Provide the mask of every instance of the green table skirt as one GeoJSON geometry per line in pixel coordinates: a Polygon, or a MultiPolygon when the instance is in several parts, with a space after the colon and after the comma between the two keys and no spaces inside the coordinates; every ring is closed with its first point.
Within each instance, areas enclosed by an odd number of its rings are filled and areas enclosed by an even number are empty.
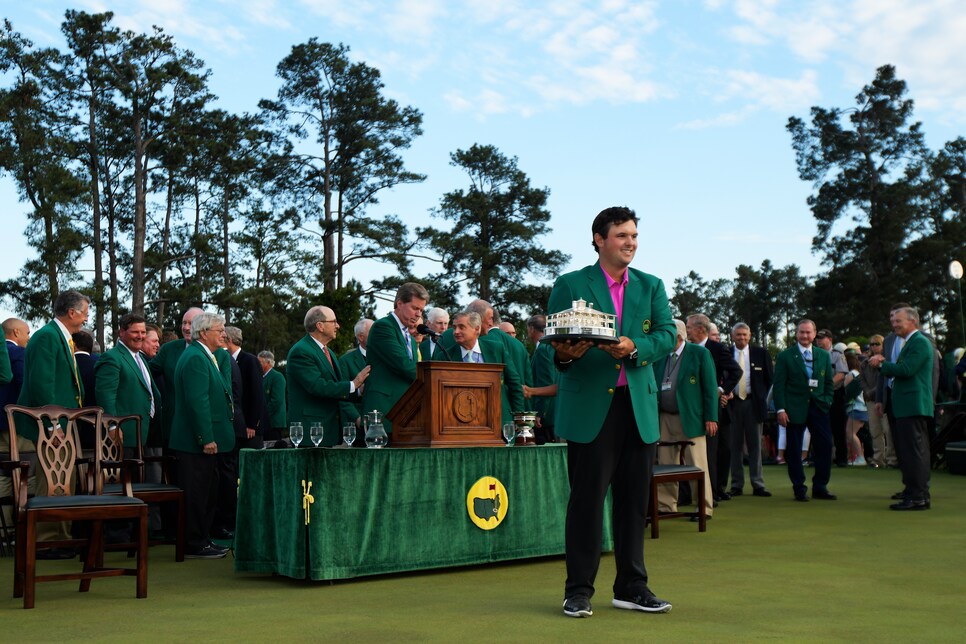
{"type": "MultiPolygon", "coordinates": [[[[275,573],[295,578],[324,580],[561,554],[564,550],[564,523],[569,492],[565,445],[539,447],[427,449],[332,449],[242,450],[235,550],[235,571],[275,573]],[[483,477],[493,477],[506,489],[506,498],[496,503],[506,511],[501,523],[491,519],[483,523],[494,528],[483,530],[472,521],[467,506],[469,490],[483,477]],[[303,506],[303,480],[313,499],[307,526],[303,506]]],[[[489,494],[476,492],[471,497],[483,497],[481,509],[491,510],[495,488],[489,494]]],[[[609,520],[604,520],[604,549],[613,548],[609,520]]]]}

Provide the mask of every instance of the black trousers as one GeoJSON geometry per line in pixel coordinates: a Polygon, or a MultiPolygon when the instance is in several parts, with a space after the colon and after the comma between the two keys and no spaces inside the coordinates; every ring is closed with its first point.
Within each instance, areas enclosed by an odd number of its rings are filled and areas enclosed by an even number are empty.
{"type": "Polygon", "coordinates": [[[565,598],[580,594],[592,596],[601,553],[604,501],[609,486],[612,492],[612,521],[617,572],[613,588],[615,595],[631,595],[647,586],[647,575],[644,563],[644,537],[649,498],[649,490],[656,450],[655,444],[645,444],[639,435],[627,387],[618,387],[599,434],[591,443],[568,442],[568,472],[571,488],[566,520],[566,573],[565,598]]]}
{"type": "Polygon", "coordinates": [[[265,445],[261,435],[257,434],[252,439],[236,436],[233,449],[229,452],[217,454],[218,462],[217,466],[218,486],[216,509],[213,528],[234,531],[237,508],[237,495],[239,471],[239,453],[242,448],[260,449],[265,445]]]}
{"type": "Polygon", "coordinates": [[[190,550],[202,549],[208,544],[217,498],[217,455],[212,455],[184,452],[174,450],[178,483],[185,493],[185,537],[186,547],[190,550]]]}
{"type": "Polygon", "coordinates": [[[903,491],[908,499],[919,501],[930,499],[929,484],[931,463],[929,429],[932,418],[924,416],[896,418],[892,433],[904,487],[903,491]]]}
{"type": "Polygon", "coordinates": [[[809,430],[811,437],[811,450],[814,467],[812,482],[813,492],[827,492],[831,473],[833,442],[828,413],[821,410],[810,401],[805,424],[789,423],[785,430],[787,439],[785,455],[788,473],[794,492],[798,497],[807,494],[806,479],[801,455],[805,428],[809,430]]]}

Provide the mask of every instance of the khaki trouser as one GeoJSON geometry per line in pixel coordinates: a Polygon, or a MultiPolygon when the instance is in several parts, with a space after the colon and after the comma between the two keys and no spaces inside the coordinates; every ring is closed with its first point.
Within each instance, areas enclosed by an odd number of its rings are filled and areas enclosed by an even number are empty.
{"type": "MultiPolygon", "coordinates": [[[[713,492],[708,469],[706,440],[704,436],[693,438],[687,437],[682,428],[680,415],[661,413],[659,417],[660,421],[660,440],[665,442],[676,441],[692,441],[694,445],[686,446],[684,458],[685,464],[698,467],[705,472],[705,501],[706,513],[709,518],[713,513],[713,492]]],[[[677,512],[678,483],[658,485],[658,510],[664,512],[677,512]]],[[[658,448],[658,464],[676,465],[679,463],[679,446],[658,448]]],[[[696,499],[696,483],[691,481],[692,498],[696,499]]]]}
{"type": "Polygon", "coordinates": [[[879,416],[873,407],[869,411],[869,428],[873,445],[873,462],[880,467],[897,465],[897,458],[895,452],[895,447],[888,418],[886,415],[879,416]]]}

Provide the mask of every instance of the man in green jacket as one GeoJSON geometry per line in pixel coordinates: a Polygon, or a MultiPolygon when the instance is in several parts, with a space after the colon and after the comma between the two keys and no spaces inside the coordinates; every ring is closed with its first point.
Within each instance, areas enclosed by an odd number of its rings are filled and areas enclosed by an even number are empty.
{"type": "Polygon", "coordinates": [[[162,406],[161,429],[161,435],[162,445],[168,445],[170,437],[175,404],[174,397],[174,375],[179,359],[191,341],[191,323],[194,317],[204,311],[200,307],[190,307],[183,315],[181,329],[183,339],[170,341],[163,344],[149,364],[153,375],[156,381],[161,383],[165,392],[166,404],[162,406]]]}
{"type": "MultiPolygon", "coordinates": [[[[660,389],[659,398],[661,442],[690,441],[695,444],[685,447],[685,463],[701,468],[705,473],[705,505],[707,518],[711,519],[713,512],[713,493],[709,474],[706,436],[717,433],[719,397],[715,367],[709,350],[697,344],[686,342],[687,328],[684,322],[676,319],[677,344],[671,354],[657,360],[652,364],[656,381],[660,389]]],[[[663,484],[658,491],[659,511],[677,512],[678,484],[663,484]]],[[[676,466],[679,462],[679,446],[669,446],[658,449],[658,463],[676,466]]]]}
{"type": "MultiPolygon", "coordinates": [[[[362,371],[367,365],[366,358],[367,346],[369,331],[373,323],[372,319],[362,318],[354,325],[353,330],[357,345],[342,355],[339,360],[341,369],[345,375],[353,376],[362,371]]],[[[365,413],[362,407],[362,390],[360,389],[349,396],[349,400],[356,408],[359,415],[365,413]]]]}
{"type": "Polygon", "coordinates": [[[810,431],[812,452],[815,471],[812,481],[812,498],[835,501],[836,496],[828,491],[831,468],[833,443],[828,413],[834,396],[833,371],[829,353],[813,344],[816,333],[816,324],[805,318],[797,324],[796,344],[782,351],[776,359],[773,383],[773,396],[779,424],[786,427],[786,462],[796,501],[805,502],[809,500],[801,456],[804,432],[806,428],[810,431]]]}
{"type": "Polygon", "coordinates": [[[614,588],[614,607],[647,612],[667,612],[672,606],[650,592],[643,556],[645,527],[652,469],[659,437],[656,388],[651,362],[668,354],[674,344],[675,331],[663,282],[654,276],[629,267],[638,247],[637,215],[626,207],[611,207],[598,214],[592,225],[593,243],[599,262],[558,278],[549,298],[548,312],[552,315],[570,308],[581,298],[597,310],[616,315],[618,343],[596,345],[587,339],[579,342],[553,342],[556,366],[561,372],[557,397],[556,434],[568,441],[568,468],[571,490],[567,513],[565,542],[567,575],[563,613],[576,618],[593,615],[590,601],[600,558],[604,501],[609,486],[613,493],[612,519],[617,573],[614,588]]]}
{"type": "Polygon", "coordinates": [[[934,414],[933,364],[934,358],[932,344],[919,330],[919,316],[916,308],[904,307],[891,311],[890,322],[896,336],[903,339],[903,345],[895,362],[887,362],[884,355],[876,355],[869,359],[870,366],[879,368],[883,376],[892,380],[885,385],[891,388],[887,412],[897,420],[892,433],[896,443],[896,451],[902,475],[904,490],[892,497],[899,502],[890,505],[892,510],[928,510],[931,506],[929,487],[930,467],[929,426],[934,414]]]}
{"type": "Polygon", "coordinates": [[[398,289],[394,299],[394,309],[386,316],[376,321],[370,329],[367,348],[367,361],[371,368],[371,373],[363,392],[363,408],[367,414],[376,410],[382,415],[385,432],[391,435],[392,425],[385,415],[398,401],[415,380],[418,346],[408,329],[415,327],[429,299],[429,294],[422,285],[415,283],[405,283],[398,289]]]}
{"type": "Polygon", "coordinates": [[[175,402],[169,446],[176,456],[177,482],[185,491],[185,557],[209,559],[224,557],[227,551],[211,543],[210,536],[217,495],[217,454],[231,451],[234,445],[233,406],[230,375],[224,375],[214,354],[225,347],[225,320],[219,315],[202,312],[193,316],[190,327],[191,342],[184,349],[178,361],[172,382],[175,402]]]}
{"type": "Polygon", "coordinates": [[[269,425],[264,436],[265,440],[278,440],[283,438],[287,423],[286,380],[284,376],[275,369],[275,357],[272,352],[265,350],[258,353],[258,357],[263,373],[263,388],[265,397],[268,420],[269,425]]]}
{"type": "MultiPolygon", "coordinates": [[[[102,354],[94,366],[96,395],[98,403],[107,414],[116,416],[137,415],[141,417],[142,445],[147,441],[151,420],[160,409],[161,405],[160,393],[154,382],[147,365],[146,357],[141,351],[146,335],[146,322],[144,316],[130,312],[119,319],[118,341],[112,349],[102,354]]],[[[133,457],[137,443],[136,425],[132,420],[122,426],[124,450],[126,458],[133,457]]]]}
{"type": "Polygon", "coordinates": [[[323,429],[322,446],[332,446],[340,444],[343,423],[358,422],[359,412],[348,400],[350,395],[359,389],[369,376],[370,369],[367,365],[361,371],[351,374],[343,373],[337,357],[330,352],[327,345],[335,338],[339,327],[334,311],[326,306],[313,306],[306,314],[304,320],[305,336],[290,349],[287,361],[289,404],[289,422],[302,422],[304,435],[307,443],[311,424],[321,422],[323,429]]]}
{"type": "MultiPolygon", "coordinates": [[[[60,292],[53,306],[54,319],[31,336],[27,344],[24,359],[23,385],[17,402],[21,406],[36,407],[47,405],[57,405],[69,408],[80,408],[84,393],[79,373],[73,354],[72,334],[80,331],[88,319],[90,298],[74,290],[60,292]]],[[[38,529],[38,540],[70,539],[70,522],[51,523],[45,522],[38,529]]],[[[38,437],[36,423],[22,416],[15,419],[18,437],[35,442],[38,437]]],[[[38,558],[64,558],[74,556],[72,551],[54,549],[41,552],[38,558]]],[[[36,476],[37,496],[47,496],[47,482],[45,476],[36,476]]],[[[55,427],[51,431],[62,434],[61,427],[55,427]]]]}

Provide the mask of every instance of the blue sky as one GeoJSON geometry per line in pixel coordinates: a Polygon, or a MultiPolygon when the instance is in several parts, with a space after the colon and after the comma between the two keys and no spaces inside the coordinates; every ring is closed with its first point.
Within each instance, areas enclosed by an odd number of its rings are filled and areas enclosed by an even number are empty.
{"type": "MultiPolygon", "coordinates": [[[[37,45],[65,47],[59,28],[65,10],[114,11],[117,26],[146,32],[155,23],[206,62],[219,106],[237,112],[256,110],[258,100],[276,95],[275,65],[296,44],[311,38],[348,44],[353,57],[381,70],[388,95],[423,112],[425,133],[404,155],[409,169],[429,175],[427,182],[385,193],[370,214],[398,214],[413,227],[432,223],[429,213],[445,192],[467,185],[465,177],[449,164],[449,153],[476,143],[491,144],[517,159],[535,186],[549,187],[553,234],[544,243],[571,255],[573,269],[594,260],[588,228],[595,213],[609,205],[629,205],[641,215],[641,246],[634,266],[662,277],[670,290],[674,279],[694,270],[706,278],[733,277],[736,264],[798,264],[809,276],[822,270],[809,245],[816,227],[804,201],[812,187],[798,179],[785,123],[790,115],[806,117],[812,105],[847,107],[881,64],[893,64],[908,85],[931,148],[966,132],[966,10],[954,0],[856,0],[816,1],[744,0],[591,1],[329,0],[127,0],[115,2],[31,0],[4,3],[3,16],[37,45]]],[[[0,239],[0,279],[12,278],[28,256],[21,236],[26,206],[18,202],[9,177],[0,179],[0,198],[7,235],[0,239]]],[[[363,280],[382,271],[372,266],[361,268],[363,280]]]]}

